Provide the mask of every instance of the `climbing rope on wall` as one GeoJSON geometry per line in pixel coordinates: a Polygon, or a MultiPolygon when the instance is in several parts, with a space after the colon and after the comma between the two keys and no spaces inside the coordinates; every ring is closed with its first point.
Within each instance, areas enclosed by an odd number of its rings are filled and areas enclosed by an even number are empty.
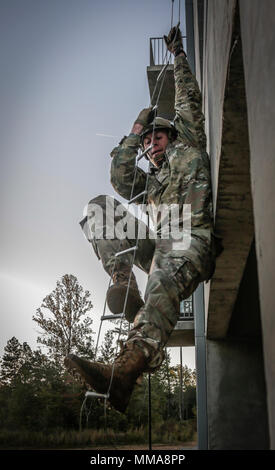
{"type": "MultiPolygon", "coordinates": [[[[95,361],[98,352],[99,340],[103,321],[111,319],[120,319],[119,327],[117,331],[118,335],[116,343],[115,357],[117,355],[122,329],[123,321],[125,318],[125,312],[128,299],[131,278],[137,249],[138,249],[139,233],[137,233],[135,245],[127,250],[119,251],[115,254],[115,259],[107,290],[107,292],[111,284],[116,265],[117,258],[123,254],[133,252],[130,269],[130,272],[125,296],[123,310],[119,315],[106,315],[107,299],[105,296],[104,306],[97,337],[95,352],[95,361]]],[[[87,403],[88,398],[104,398],[104,414],[105,428],[106,430],[107,412],[107,402],[112,385],[115,366],[115,361],[113,361],[110,381],[108,389],[104,395],[93,391],[87,391],[81,407],[80,414],[79,428],[82,430],[82,416],[85,410],[87,423],[91,410],[92,403],[90,404],[90,408],[88,410],[87,403]]],[[[172,54],[171,53],[167,62],[162,68],[157,78],[150,103],[153,108],[154,116],[152,134],[152,143],[154,140],[155,128],[159,102],[167,70],[172,54]],[[156,92],[158,85],[159,89],[155,103],[152,106],[156,92]]],[[[137,173],[138,165],[142,158],[147,156],[152,147],[152,145],[144,151],[144,149],[140,149],[137,156],[134,174],[131,191],[130,199],[127,204],[127,211],[129,207],[134,201],[142,196],[142,206],[144,207],[147,194],[148,184],[150,171],[150,166],[149,161],[146,173],[146,180],[144,190],[139,194],[133,197],[137,173]]],[[[151,449],[151,396],[150,375],[149,373],[148,383],[149,391],[148,404],[149,426],[149,449],[151,449]]],[[[171,26],[172,28],[173,20],[174,0],[171,0],[171,26]]],[[[180,0],[179,1],[179,20],[176,28],[178,30],[180,23],[180,0]]],[[[169,396],[170,398],[170,382],[168,376],[169,396]]],[[[167,49],[164,61],[165,62],[168,51],[167,49]]],[[[121,241],[120,239],[119,250],[121,246],[121,241]]]]}

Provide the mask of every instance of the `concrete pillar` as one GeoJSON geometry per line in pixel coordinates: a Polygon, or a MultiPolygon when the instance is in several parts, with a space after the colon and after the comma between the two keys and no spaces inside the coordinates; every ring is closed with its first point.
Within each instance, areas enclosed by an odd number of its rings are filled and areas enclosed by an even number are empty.
{"type": "Polygon", "coordinates": [[[269,422],[271,449],[275,449],[275,349],[274,345],[275,331],[275,298],[274,291],[275,269],[274,263],[275,255],[275,193],[274,189],[275,173],[275,134],[274,130],[275,116],[275,100],[274,87],[275,65],[274,51],[275,5],[274,0],[239,0],[241,32],[243,47],[244,70],[246,87],[249,134],[252,190],[253,202],[257,259],[258,263],[261,316],[263,336],[263,344],[269,416],[269,422]]]}
{"type": "Polygon", "coordinates": [[[215,341],[207,340],[207,362],[209,366],[207,370],[208,398],[208,418],[209,440],[209,450],[246,450],[269,449],[269,444],[267,418],[265,399],[266,394],[261,345],[250,341],[237,340],[225,341],[215,341]]]}

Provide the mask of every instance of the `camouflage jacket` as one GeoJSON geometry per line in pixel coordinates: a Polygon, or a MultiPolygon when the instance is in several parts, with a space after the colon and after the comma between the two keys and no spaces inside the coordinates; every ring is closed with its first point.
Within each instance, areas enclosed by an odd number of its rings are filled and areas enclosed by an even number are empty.
{"type": "Polygon", "coordinates": [[[177,138],[166,147],[166,159],[161,168],[148,175],[140,168],[136,166],[136,157],[141,141],[140,135],[131,134],[127,137],[123,138],[119,145],[112,150],[111,181],[114,188],[124,199],[130,199],[135,173],[135,184],[132,193],[132,197],[144,191],[147,180],[147,203],[157,207],[161,204],[180,204],[191,204],[191,246],[185,251],[171,250],[170,256],[178,258],[183,256],[192,262],[201,274],[203,279],[209,279],[213,273],[215,256],[214,252],[211,183],[209,158],[206,152],[206,139],[204,129],[204,119],[201,109],[201,94],[196,80],[191,72],[186,58],[178,55],[175,59],[174,69],[175,85],[175,116],[174,123],[177,133],[177,138]]]}

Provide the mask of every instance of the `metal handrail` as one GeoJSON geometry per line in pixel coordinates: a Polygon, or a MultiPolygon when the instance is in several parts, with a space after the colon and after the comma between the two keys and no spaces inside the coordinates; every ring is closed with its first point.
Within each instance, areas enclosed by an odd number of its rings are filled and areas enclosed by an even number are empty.
{"type": "Polygon", "coordinates": [[[179,320],[181,321],[185,321],[189,320],[192,321],[194,320],[193,303],[193,295],[187,299],[183,300],[180,305],[180,309],[179,320]]]}
{"type": "MultiPolygon", "coordinates": [[[[173,64],[174,60],[174,57],[171,57],[171,54],[167,53],[167,50],[165,42],[163,37],[153,37],[151,38],[150,39],[150,66],[159,65],[164,65],[168,63],[173,64]]],[[[186,36],[182,36],[183,40],[184,48],[186,51],[186,36]]]]}

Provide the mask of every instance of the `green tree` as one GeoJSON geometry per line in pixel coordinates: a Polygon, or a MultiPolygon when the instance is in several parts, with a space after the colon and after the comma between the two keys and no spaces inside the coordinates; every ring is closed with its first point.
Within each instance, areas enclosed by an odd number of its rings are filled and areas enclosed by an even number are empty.
{"type": "MultiPolygon", "coordinates": [[[[150,378],[151,392],[151,405],[152,423],[156,424],[170,417],[170,402],[172,399],[172,390],[170,380],[171,371],[170,364],[171,359],[169,354],[167,351],[166,357],[159,369],[152,374],[150,378]]],[[[127,409],[127,417],[129,422],[134,427],[136,426],[147,425],[148,421],[148,410],[149,388],[149,376],[146,372],[141,380],[138,381],[138,385],[134,389],[129,406],[127,409]]]]}
{"type": "Polygon", "coordinates": [[[105,333],[104,340],[104,341],[100,349],[101,353],[99,360],[99,361],[104,363],[106,364],[111,363],[114,361],[116,348],[114,344],[114,334],[115,334],[113,330],[109,330],[105,333]]]}
{"type": "Polygon", "coordinates": [[[89,358],[93,357],[93,332],[91,327],[92,323],[92,319],[86,316],[92,308],[92,304],[89,299],[90,295],[89,291],[84,292],[76,277],[70,274],[67,274],[62,277],[61,281],[57,281],[56,288],[48,295],[43,300],[41,307],[37,309],[33,319],[39,326],[42,331],[42,336],[38,337],[37,342],[47,347],[51,357],[60,362],[60,360],[68,354],[73,352],[89,358]]]}
{"type": "Polygon", "coordinates": [[[196,413],[196,389],[194,386],[188,385],[185,390],[184,393],[183,414],[183,415],[185,419],[189,419],[195,417],[196,413]]]}
{"type": "Polygon", "coordinates": [[[31,350],[28,344],[25,341],[22,345],[16,337],[12,337],[7,343],[4,349],[4,353],[1,362],[1,366],[0,381],[2,385],[11,385],[15,378],[15,377],[20,376],[23,380],[22,373],[22,369],[25,363],[31,356],[31,350]]]}
{"type": "Polygon", "coordinates": [[[192,414],[192,409],[196,404],[196,371],[191,369],[186,365],[181,366],[179,364],[170,369],[173,376],[173,385],[172,408],[172,413],[174,417],[178,416],[179,419],[190,418],[192,414]]]}
{"type": "Polygon", "coordinates": [[[39,350],[33,351],[27,343],[21,344],[14,336],[6,345],[1,367],[0,408],[0,427],[15,430],[47,430],[58,427],[77,427],[79,411],[84,394],[81,384],[72,380],[68,382],[64,380],[64,376],[58,364],[49,358],[39,350]]]}

